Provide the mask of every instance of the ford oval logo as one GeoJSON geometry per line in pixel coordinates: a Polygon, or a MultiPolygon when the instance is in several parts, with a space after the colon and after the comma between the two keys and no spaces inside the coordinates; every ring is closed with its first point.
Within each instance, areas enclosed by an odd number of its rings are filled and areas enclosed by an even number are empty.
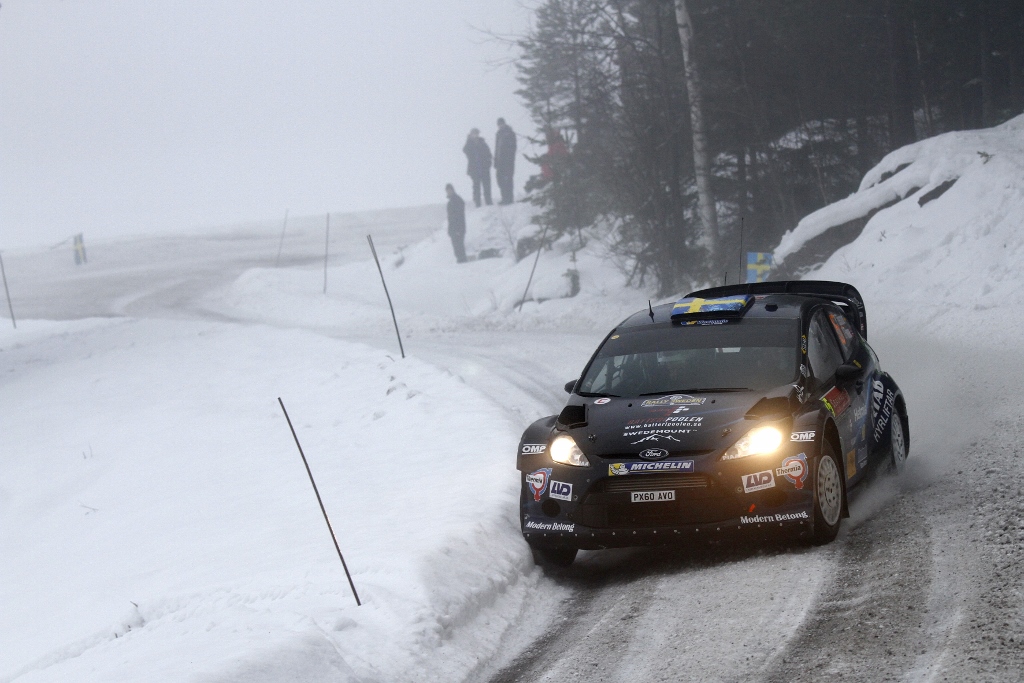
{"type": "Polygon", "coordinates": [[[658,460],[666,457],[670,454],[666,450],[662,449],[653,448],[651,449],[647,449],[639,453],[639,457],[646,460],[658,460]]]}

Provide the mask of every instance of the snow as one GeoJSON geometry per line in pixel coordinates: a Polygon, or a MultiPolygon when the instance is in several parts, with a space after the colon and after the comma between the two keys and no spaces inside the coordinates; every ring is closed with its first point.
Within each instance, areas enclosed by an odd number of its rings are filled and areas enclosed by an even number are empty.
{"type": "MultiPolygon", "coordinates": [[[[609,235],[598,228],[561,238],[540,256],[526,302],[518,309],[535,257],[515,261],[515,242],[535,232],[529,205],[468,210],[467,252],[498,250],[499,256],[456,265],[438,208],[333,222],[325,295],[321,231],[315,219],[291,223],[277,268],[278,223],[233,229],[196,247],[202,237],[125,240],[97,247],[84,268],[68,275],[52,252],[12,254],[6,262],[16,305],[30,309],[15,329],[0,327],[0,682],[85,681],[460,680],[499,668],[553,621],[572,588],[537,571],[517,529],[519,483],[511,460],[523,426],[557,407],[561,383],[573,378],[604,331],[647,303],[648,293],[629,287],[604,246],[609,235]],[[289,410],[364,605],[356,607],[277,399],[289,410]],[[409,358],[400,358],[379,277],[363,233],[373,232],[409,358]],[[155,243],[167,265],[134,266],[151,255],[155,243]],[[572,297],[570,271],[578,272],[580,292],[572,297]]],[[[807,277],[851,281],[866,297],[871,334],[885,362],[909,367],[920,348],[894,348],[903,334],[1014,349],[1019,330],[1021,225],[1024,215],[1024,121],[1024,116],[994,129],[941,136],[896,151],[868,174],[858,193],[803,220],[778,246],[779,261],[831,227],[878,209],[860,236],[807,277]],[[953,177],[957,183],[921,207],[920,196],[953,177]]],[[[836,555],[806,551],[673,572],[649,581],[666,605],[643,613],[631,628],[677,634],[703,628],[708,661],[771,658],[799,629],[836,555]],[[759,614],[772,625],[727,639],[734,625],[759,614]],[[759,591],[722,591],[720,586],[755,585],[759,591]],[[786,589],[799,570],[800,592],[786,589]]],[[[948,399],[929,382],[941,369],[932,366],[906,380],[920,414],[941,415],[948,399]]],[[[901,492],[891,484],[871,491],[857,504],[848,528],[856,531],[901,492]]],[[[908,470],[919,486],[937,475],[927,458],[911,459],[908,470]]],[[[934,428],[914,450],[955,442],[934,428]]],[[[616,587],[596,599],[619,621],[616,587]]],[[[597,552],[580,559],[603,581],[597,552]]],[[[618,639],[619,625],[601,636],[618,639]]]]}
{"type": "MultiPolygon", "coordinates": [[[[515,397],[516,387],[491,396],[415,356],[417,334],[438,329],[569,326],[595,335],[638,307],[644,295],[622,288],[622,276],[593,248],[573,262],[571,239],[563,239],[542,254],[522,313],[516,312],[534,259],[514,260],[514,239],[534,231],[528,206],[470,210],[468,248],[503,250],[501,257],[456,264],[443,225],[398,254],[383,248],[383,263],[411,357],[400,359],[375,265],[366,251],[329,268],[329,296],[322,295],[322,265],[251,268],[190,306],[203,315],[171,314],[158,302],[165,284],[148,269],[133,274],[96,251],[92,277],[73,272],[74,288],[109,295],[111,312],[150,311],[148,316],[64,320],[21,319],[17,329],[0,330],[0,405],[14,407],[0,412],[0,574],[0,681],[225,680],[457,680],[493,658],[513,622],[544,617],[550,608],[529,603],[541,579],[517,528],[518,474],[510,464],[524,424],[546,410],[515,397]],[[291,415],[364,605],[356,607],[277,400],[280,395],[291,415]],[[102,283],[114,272],[139,287],[136,293],[111,294],[102,283]],[[577,267],[584,294],[574,301],[563,272],[577,267]],[[610,294],[623,310],[599,310],[594,301],[610,294]],[[382,350],[340,337],[374,340],[382,350]]],[[[191,256],[168,236],[160,245],[180,271],[191,256]]],[[[290,234],[285,259],[316,230],[298,223],[290,234]]],[[[593,339],[573,352],[572,376],[593,345],[593,339]]],[[[146,243],[119,243],[127,259],[146,243]]],[[[349,228],[382,229],[370,216],[349,228]]],[[[245,239],[235,226],[221,241],[245,239]]],[[[56,266],[51,255],[43,255],[43,273],[56,266]]],[[[549,585],[544,595],[557,597],[564,591],[549,585]]],[[[173,293],[183,277],[168,274],[173,293]]],[[[14,258],[16,276],[30,271],[14,258]]]]}
{"type": "Polygon", "coordinates": [[[803,244],[831,228],[898,199],[896,203],[875,213],[856,240],[835,252],[823,265],[803,277],[845,281],[854,284],[864,295],[869,313],[869,329],[896,326],[947,339],[959,339],[1012,349],[1020,327],[1022,279],[1020,266],[1024,250],[1024,158],[1024,115],[999,126],[984,130],[950,133],[909,145],[886,156],[879,165],[867,173],[858,192],[803,219],[795,229],[785,234],[774,254],[777,263],[799,250],[803,244]],[[942,183],[955,178],[956,182],[938,198],[920,205],[919,198],[942,183]],[[883,175],[909,164],[883,181],[883,175]]]}

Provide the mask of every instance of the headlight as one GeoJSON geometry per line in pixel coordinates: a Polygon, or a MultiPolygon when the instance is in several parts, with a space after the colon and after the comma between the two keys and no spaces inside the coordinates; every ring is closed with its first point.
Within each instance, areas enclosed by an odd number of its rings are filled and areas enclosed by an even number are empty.
{"type": "Polygon", "coordinates": [[[550,455],[553,461],[564,464],[579,466],[589,466],[590,464],[587,458],[579,448],[572,437],[566,434],[558,435],[551,443],[550,448],[550,455]]]}
{"type": "Polygon", "coordinates": [[[753,428],[724,453],[720,460],[730,460],[742,458],[753,455],[773,453],[781,446],[783,438],[782,432],[776,428],[767,426],[753,428]]]}

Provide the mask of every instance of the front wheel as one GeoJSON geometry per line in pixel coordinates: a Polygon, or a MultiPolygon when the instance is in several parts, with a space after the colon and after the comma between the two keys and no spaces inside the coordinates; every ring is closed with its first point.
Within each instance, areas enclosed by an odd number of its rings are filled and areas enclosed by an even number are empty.
{"type": "Polygon", "coordinates": [[[844,490],[841,471],[832,445],[827,441],[823,444],[822,453],[816,469],[814,493],[814,523],[813,540],[815,544],[823,545],[832,542],[838,534],[842,514],[844,490]]]}

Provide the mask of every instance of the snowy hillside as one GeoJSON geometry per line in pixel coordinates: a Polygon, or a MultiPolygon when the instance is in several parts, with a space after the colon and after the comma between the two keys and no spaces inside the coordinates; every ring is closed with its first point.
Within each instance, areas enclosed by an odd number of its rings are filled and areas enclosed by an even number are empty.
{"type": "Polygon", "coordinates": [[[871,217],[858,237],[804,277],[848,281],[858,287],[868,302],[869,324],[910,326],[947,337],[961,337],[964,329],[972,329],[992,342],[1001,343],[1020,327],[1022,275],[1020,266],[1024,249],[1024,115],[992,129],[949,133],[893,151],[865,176],[858,193],[805,217],[795,229],[785,234],[774,255],[781,265],[814,239],[858,219],[871,217]]]}
{"type": "MultiPolygon", "coordinates": [[[[527,203],[467,209],[466,251],[474,260],[458,265],[443,222],[427,239],[395,252],[381,254],[384,273],[401,329],[408,332],[450,329],[590,329],[609,326],[647,305],[648,294],[625,286],[625,278],[604,249],[604,233],[597,229],[583,231],[584,249],[580,249],[580,236],[567,234],[539,254],[533,250],[517,262],[516,245],[539,230],[531,221],[535,210],[527,203]]],[[[321,266],[302,269],[253,268],[206,302],[208,308],[285,324],[331,328],[343,323],[348,330],[390,331],[391,321],[379,276],[367,246],[364,259],[327,269],[327,296],[322,296],[325,275],[321,266]]]]}

